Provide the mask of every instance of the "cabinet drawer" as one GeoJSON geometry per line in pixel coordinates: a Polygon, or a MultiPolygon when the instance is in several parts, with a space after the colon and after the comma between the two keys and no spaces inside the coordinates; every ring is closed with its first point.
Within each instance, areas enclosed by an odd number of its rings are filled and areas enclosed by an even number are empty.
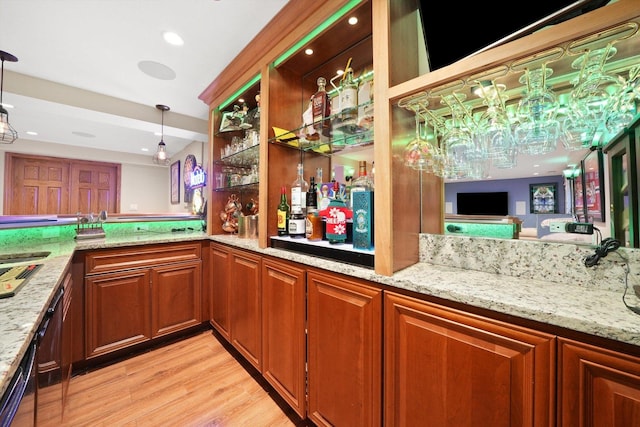
{"type": "Polygon", "coordinates": [[[201,260],[201,247],[200,243],[186,243],[184,244],[156,245],[148,245],[137,247],[122,248],[93,251],[86,255],[85,264],[85,274],[96,274],[162,264],[197,260],[201,260]]]}

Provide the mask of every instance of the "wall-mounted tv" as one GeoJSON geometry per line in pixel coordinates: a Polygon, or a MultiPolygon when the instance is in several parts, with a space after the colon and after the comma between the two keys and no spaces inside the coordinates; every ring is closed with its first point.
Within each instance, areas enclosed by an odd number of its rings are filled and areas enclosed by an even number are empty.
{"type": "Polygon", "coordinates": [[[457,214],[464,215],[485,215],[504,216],[508,215],[508,192],[475,192],[471,193],[457,193],[457,214]]]}
{"type": "Polygon", "coordinates": [[[514,11],[515,5],[496,0],[487,0],[480,2],[472,2],[470,6],[455,2],[438,2],[438,12],[434,7],[434,1],[420,0],[420,11],[430,70],[434,70],[451,64],[465,57],[529,34],[549,25],[554,25],[605,5],[612,0],[549,0],[524,3],[520,5],[524,10],[514,11]]]}

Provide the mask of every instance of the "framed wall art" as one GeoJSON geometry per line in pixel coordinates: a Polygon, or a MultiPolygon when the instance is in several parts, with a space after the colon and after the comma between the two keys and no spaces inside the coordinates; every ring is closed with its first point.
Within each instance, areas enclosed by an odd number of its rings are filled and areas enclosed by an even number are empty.
{"type": "Polygon", "coordinates": [[[530,184],[530,213],[535,214],[541,214],[558,213],[558,201],[557,184],[553,183],[544,183],[542,184],[530,184]]]}
{"type": "Polygon", "coordinates": [[[171,198],[171,204],[180,204],[180,185],[181,181],[180,168],[180,162],[179,160],[171,164],[170,169],[171,198]]]}

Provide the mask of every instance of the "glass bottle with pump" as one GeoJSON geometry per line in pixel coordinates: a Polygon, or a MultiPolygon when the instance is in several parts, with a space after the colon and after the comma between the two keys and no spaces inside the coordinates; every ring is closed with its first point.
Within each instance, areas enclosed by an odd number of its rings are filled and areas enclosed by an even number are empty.
{"type": "Polygon", "coordinates": [[[311,99],[312,107],[313,125],[319,135],[320,134],[329,137],[331,133],[331,127],[329,118],[330,114],[330,104],[328,95],[326,91],[326,79],[320,76],[317,80],[318,89],[311,99]]]}
{"type": "Polygon", "coordinates": [[[351,67],[347,67],[345,71],[344,78],[341,83],[340,92],[341,121],[343,126],[354,126],[357,124],[358,112],[358,86],[353,77],[353,70],[351,67]]]}
{"type": "Polygon", "coordinates": [[[302,213],[306,215],[306,202],[307,192],[309,188],[309,184],[305,180],[303,174],[303,164],[299,163],[297,166],[297,175],[291,186],[291,210],[292,214],[296,207],[299,207],[302,213]]]}
{"type": "Polygon", "coordinates": [[[289,205],[287,201],[286,190],[285,186],[281,186],[281,193],[280,202],[277,208],[277,231],[279,236],[284,236],[288,235],[288,226],[290,214],[289,205]]]}

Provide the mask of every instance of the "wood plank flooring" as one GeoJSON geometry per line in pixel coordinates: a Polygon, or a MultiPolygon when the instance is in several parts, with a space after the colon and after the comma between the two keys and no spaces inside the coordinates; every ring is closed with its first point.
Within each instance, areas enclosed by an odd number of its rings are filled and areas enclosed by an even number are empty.
{"type": "Polygon", "coordinates": [[[246,368],[224,347],[212,331],[208,330],[182,340],[72,378],[70,382],[68,399],[62,422],[42,423],[38,426],[110,426],[141,426],[220,427],[304,426],[309,425],[297,416],[264,381],[253,367],[246,368]]]}

